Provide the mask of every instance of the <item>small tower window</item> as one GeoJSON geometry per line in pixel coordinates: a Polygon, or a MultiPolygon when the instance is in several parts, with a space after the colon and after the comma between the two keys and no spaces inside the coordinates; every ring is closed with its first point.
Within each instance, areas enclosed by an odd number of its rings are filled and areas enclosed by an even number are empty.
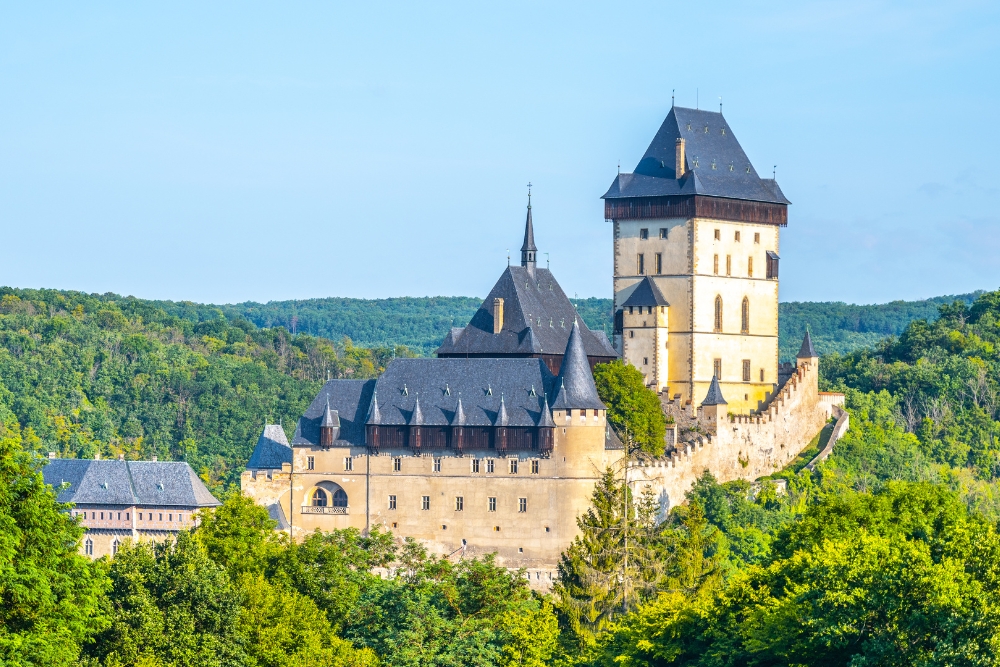
{"type": "Polygon", "coordinates": [[[719,358],[713,360],[713,370],[715,377],[721,381],[722,377],[722,360],[719,358]]]}
{"type": "Polygon", "coordinates": [[[719,229],[715,229],[714,232],[714,236],[715,240],[721,240],[721,230],[719,229]]]}
{"type": "Polygon", "coordinates": [[[765,376],[765,369],[761,368],[759,372],[760,382],[764,382],[765,376]]]}
{"type": "Polygon", "coordinates": [[[349,457],[345,457],[344,462],[344,471],[353,471],[353,458],[349,457]]]}
{"type": "Polygon", "coordinates": [[[755,243],[759,244],[760,240],[760,233],[755,233],[754,236],[754,243],[755,243]]]}
{"type": "Polygon", "coordinates": [[[464,511],[464,497],[459,496],[455,498],[455,511],[464,511]]]}
{"type": "Polygon", "coordinates": [[[647,240],[649,235],[649,231],[648,228],[644,228],[640,229],[640,239],[643,240],[647,240]]]}
{"type": "Polygon", "coordinates": [[[655,256],[655,265],[654,263],[655,272],[658,276],[662,274],[662,253],[656,253],[655,256]]]}
{"type": "Polygon", "coordinates": [[[722,332],[723,312],[723,304],[721,295],[717,295],[715,299],[714,318],[714,332],[718,333],[722,332]]]}
{"type": "Polygon", "coordinates": [[[660,228],[659,231],[659,238],[662,239],[667,239],[668,235],[668,228],[660,228]]]}
{"type": "Polygon", "coordinates": [[[394,457],[393,460],[393,472],[397,472],[401,471],[401,457],[394,457]]]}
{"type": "Polygon", "coordinates": [[[441,458],[434,458],[433,461],[433,472],[438,473],[436,472],[441,472],[441,458]]]}
{"type": "Polygon", "coordinates": [[[518,459],[509,459],[509,474],[518,474],[518,459]]]}
{"type": "Polygon", "coordinates": [[[388,510],[397,510],[397,499],[396,495],[388,495],[388,510]]]}
{"type": "Polygon", "coordinates": [[[88,538],[85,542],[85,554],[89,556],[93,556],[93,543],[92,539],[88,538]]]}
{"type": "Polygon", "coordinates": [[[494,473],[494,460],[492,459],[488,459],[487,462],[487,473],[494,473]]]}
{"type": "Polygon", "coordinates": [[[643,275],[645,271],[644,262],[644,255],[640,253],[637,256],[637,272],[639,275],[643,275]]]}
{"type": "MultiPolygon", "coordinates": [[[[748,297],[743,298],[741,310],[741,334],[748,334],[749,330],[750,310],[748,297]]],[[[747,381],[749,381],[749,370],[747,370],[747,381]]],[[[748,365],[747,369],[749,369],[748,365]]]]}
{"type": "Polygon", "coordinates": [[[496,497],[488,497],[488,511],[491,512],[495,512],[496,510],[496,497]]]}
{"type": "Polygon", "coordinates": [[[752,257],[748,257],[748,277],[753,277],[753,257],[751,256],[752,257]]]}
{"type": "Polygon", "coordinates": [[[471,473],[480,473],[480,459],[472,459],[471,464],[471,473]]]}
{"type": "Polygon", "coordinates": [[[738,242],[741,240],[741,232],[739,231],[735,231],[735,241],[738,242]]]}
{"type": "Polygon", "coordinates": [[[537,460],[532,460],[531,463],[531,474],[539,474],[539,461],[537,460]]]}
{"type": "Polygon", "coordinates": [[[719,258],[718,254],[715,254],[713,258],[713,273],[716,275],[720,274],[719,273],[719,258]]]}
{"type": "Polygon", "coordinates": [[[726,258],[726,274],[727,276],[731,276],[732,274],[731,270],[732,266],[731,255],[727,255],[726,258]]]}
{"type": "Polygon", "coordinates": [[[751,378],[751,361],[745,358],[742,363],[742,372],[743,382],[750,382],[751,378]]]}
{"type": "Polygon", "coordinates": [[[314,470],[315,468],[315,457],[313,456],[308,456],[307,459],[307,470],[314,470]]]}
{"type": "Polygon", "coordinates": [[[519,513],[527,513],[527,498],[523,497],[519,499],[519,513]]]}
{"type": "Polygon", "coordinates": [[[430,509],[430,497],[425,495],[426,496],[422,496],[422,505],[421,503],[422,510],[426,511],[430,509]]]}

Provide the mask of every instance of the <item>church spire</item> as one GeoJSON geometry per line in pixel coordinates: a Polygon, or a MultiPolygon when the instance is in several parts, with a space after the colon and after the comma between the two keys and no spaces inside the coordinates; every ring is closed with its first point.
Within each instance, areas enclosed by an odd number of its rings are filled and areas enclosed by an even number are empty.
{"type": "Polygon", "coordinates": [[[533,274],[536,267],[536,259],[537,249],[534,242],[531,203],[530,182],[528,185],[528,200],[524,240],[521,250],[521,266],[526,268],[533,274]]]}

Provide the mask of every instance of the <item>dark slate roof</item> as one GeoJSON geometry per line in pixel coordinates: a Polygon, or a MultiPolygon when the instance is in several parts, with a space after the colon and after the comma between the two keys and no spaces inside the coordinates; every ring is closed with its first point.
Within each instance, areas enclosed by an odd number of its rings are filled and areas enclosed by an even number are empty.
{"type": "MultiPolygon", "coordinates": [[[[546,391],[552,392],[555,380],[542,359],[528,358],[459,358],[437,359],[393,359],[382,376],[361,391],[336,386],[357,381],[335,380],[328,382],[321,392],[330,394],[331,406],[342,414],[377,415],[379,425],[404,425],[414,424],[414,414],[419,406],[419,423],[424,426],[445,426],[461,424],[468,426],[493,426],[502,420],[501,403],[509,426],[534,426],[551,422],[551,415],[546,415],[543,410],[546,391]]],[[[363,427],[352,431],[348,444],[364,445],[363,427]]],[[[319,435],[317,428],[314,441],[307,441],[297,434],[294,444],[317,444],[319,435]]],[[[342,417],[342,436],[348,430],[342,417]]],[[[320,400],[325,407],[325,396],[321,395],[313,404],[320,400]]],[[[308,412],[299,423],[308,421],[308,412]]]]}
{"type": "Polygon", "coordinates": [[[812,343],[810,334],[807,330],[799,351],[796,356],[796,358],[810,358],[819,356],[816,352],[812,343]]]}
{"type": "Polygon", "coordinates": [[[58,492],[57,499],[61,502],[83,505],[128,505],[202,507],[219,506],[219,502],[208,490],[186,462],[132,461],[75,459],[53,459],[42,470],[45,483],[53,486],[58,492]],[[60,490],[64,483],[69,484],[60,490]]]}
{"type": "Polygon", "coordinates": [[[704,406],[725,405],[727,403],[722,394],[718,379],[714,374],[711,383],[705,399],[702,401],[701,405],[704,406]]]}
{"type": "Polygon", "coordinates": [[[267,507],[268,514],[271,519],[277,522],[276,530],[289,530],[290,526],[285,516],[283,509],[279,503],[273,503],[267,507]]]}
{"type": "Polygon", "coordinates": [[[292,463],[292,452],[283,429],[281,425],[265,425],[247,465],[247,469],[280,469],[284,463],[292,463]]]}
{"type": "Polygon", "coordinates": [[[581,408],[606,409],[598,396],[590,366],[582,342],[583,334],[578,322],[574,320],[558,378],[556,384],[556,396],[551,405],[556,409],[572,409],[581,408]]]}
{"type": "Polygon", "coordinates": [[[526,219],[524,240],[521,249],[522,252],[533,251],[537,251],[537,247],[535,245],[533,233],[533,226],[530,199],[530,194],[529,196],[529,200],[526,219]]]}
{"type": "Polygon", "coordinates": [[[363,446],[365,439],[365,427],[376,380],[329,380],[324,386],[299,420],[292,442],[293,445],[319,445],[321,423],[326,413],[328,402],[331,409],[336,410],[341,427],[333,446],[363,446]]]}
{"type": "MultiPolygon", "coordinates": [[[[562,354],[567,344],[571,327],[578,313],[548,269],[534,269],[534,278],[526,267],[508,266],[467,326],[457,332],[453,328],[437,351],[438,356],[477,355],[515,355],[562,354]],[[501,333],[493,334],[492,300],[498,297],[504,299],[504,322],[501,333]]],[[[582,329],[583,344],[589,357],[618,357],[605,336],[598,337],[583,324],[582,329]]]]}
{"type": "Polygon", "coordinates": [[[774,180],[760,178],[721,113],[674,107],[667,116],[633,173],[620,173],[606,194],[602,198],[610,199],[636,197],[703,195],[782,204],[790,204],[774,180]],[[675,173],[676,142],[678,138],[685,138],[686,172],[679,180],[675,173]]]}
{"type": "Polygon", "coordinates": [[[647,276],[640,281],[631,294],[623,304],[623,307],[634,306],[669,306],[669,304],[651,278],[647,276]]]}

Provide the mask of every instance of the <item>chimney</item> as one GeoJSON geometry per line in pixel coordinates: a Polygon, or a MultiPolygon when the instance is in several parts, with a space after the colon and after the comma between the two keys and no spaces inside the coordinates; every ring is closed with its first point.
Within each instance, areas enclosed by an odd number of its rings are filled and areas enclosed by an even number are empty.
{"type": "Polygon", "coordinates": [[[48,459],[50,459],[51,460],[56,458],[56,453],[54,452],[48,452],[48,459]]]}
{"type": "Polygon", "coordinates": [[[504,316],[504,298],[496,297],[493,302],[493,333],[498,335],[501,331],[503,326],[504,316]]]}
{"type": "Polygon", "coordinates": [[[676,141],[675,170],[676,179],[679,179],[685,175],[686,171],[685,139],[679,137],[676,141]]]}
{"type": "Polygon", "coordinates": [[[152,454],[151,461],[156,462],[157,460],[157,455],[153,455],[152,454]]]}

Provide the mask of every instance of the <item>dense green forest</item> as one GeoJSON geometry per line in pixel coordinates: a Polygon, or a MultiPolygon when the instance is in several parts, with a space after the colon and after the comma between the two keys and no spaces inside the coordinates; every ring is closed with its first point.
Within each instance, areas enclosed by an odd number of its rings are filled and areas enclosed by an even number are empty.
{"type": "MultiPolygon", "coordinates": [[[[156,301],[152,304],[170,314],[197,322],[217,319],[221,313],[228,318],[245,319],[262,328],[283,327],[288,330],[336,340],[347,337],[364,347],[385,347],[403,345],[424,356],[431,355],[451,326],[465,326],[481,303],[481,299],[464,297],[407,297],[375,300],[335,298],[209,306],[183,302],[156,301]]],[[[969,305],[979,293],[945,296],[917,301],[897,301],[884,304],[855,305],[838,302],[789,302],[779,304],[779,346],[782,359],[793,359],[807,327],[810,331],[820,354],[836,352],[843,353],[873,345],[886,336],[900,334],[911,321],[919,319],[935,320],[940,305],[960,300],[969,305]]],[[[612,299],[591,298],[571,299],[589,328],[612,334],[612,299]]]]}

